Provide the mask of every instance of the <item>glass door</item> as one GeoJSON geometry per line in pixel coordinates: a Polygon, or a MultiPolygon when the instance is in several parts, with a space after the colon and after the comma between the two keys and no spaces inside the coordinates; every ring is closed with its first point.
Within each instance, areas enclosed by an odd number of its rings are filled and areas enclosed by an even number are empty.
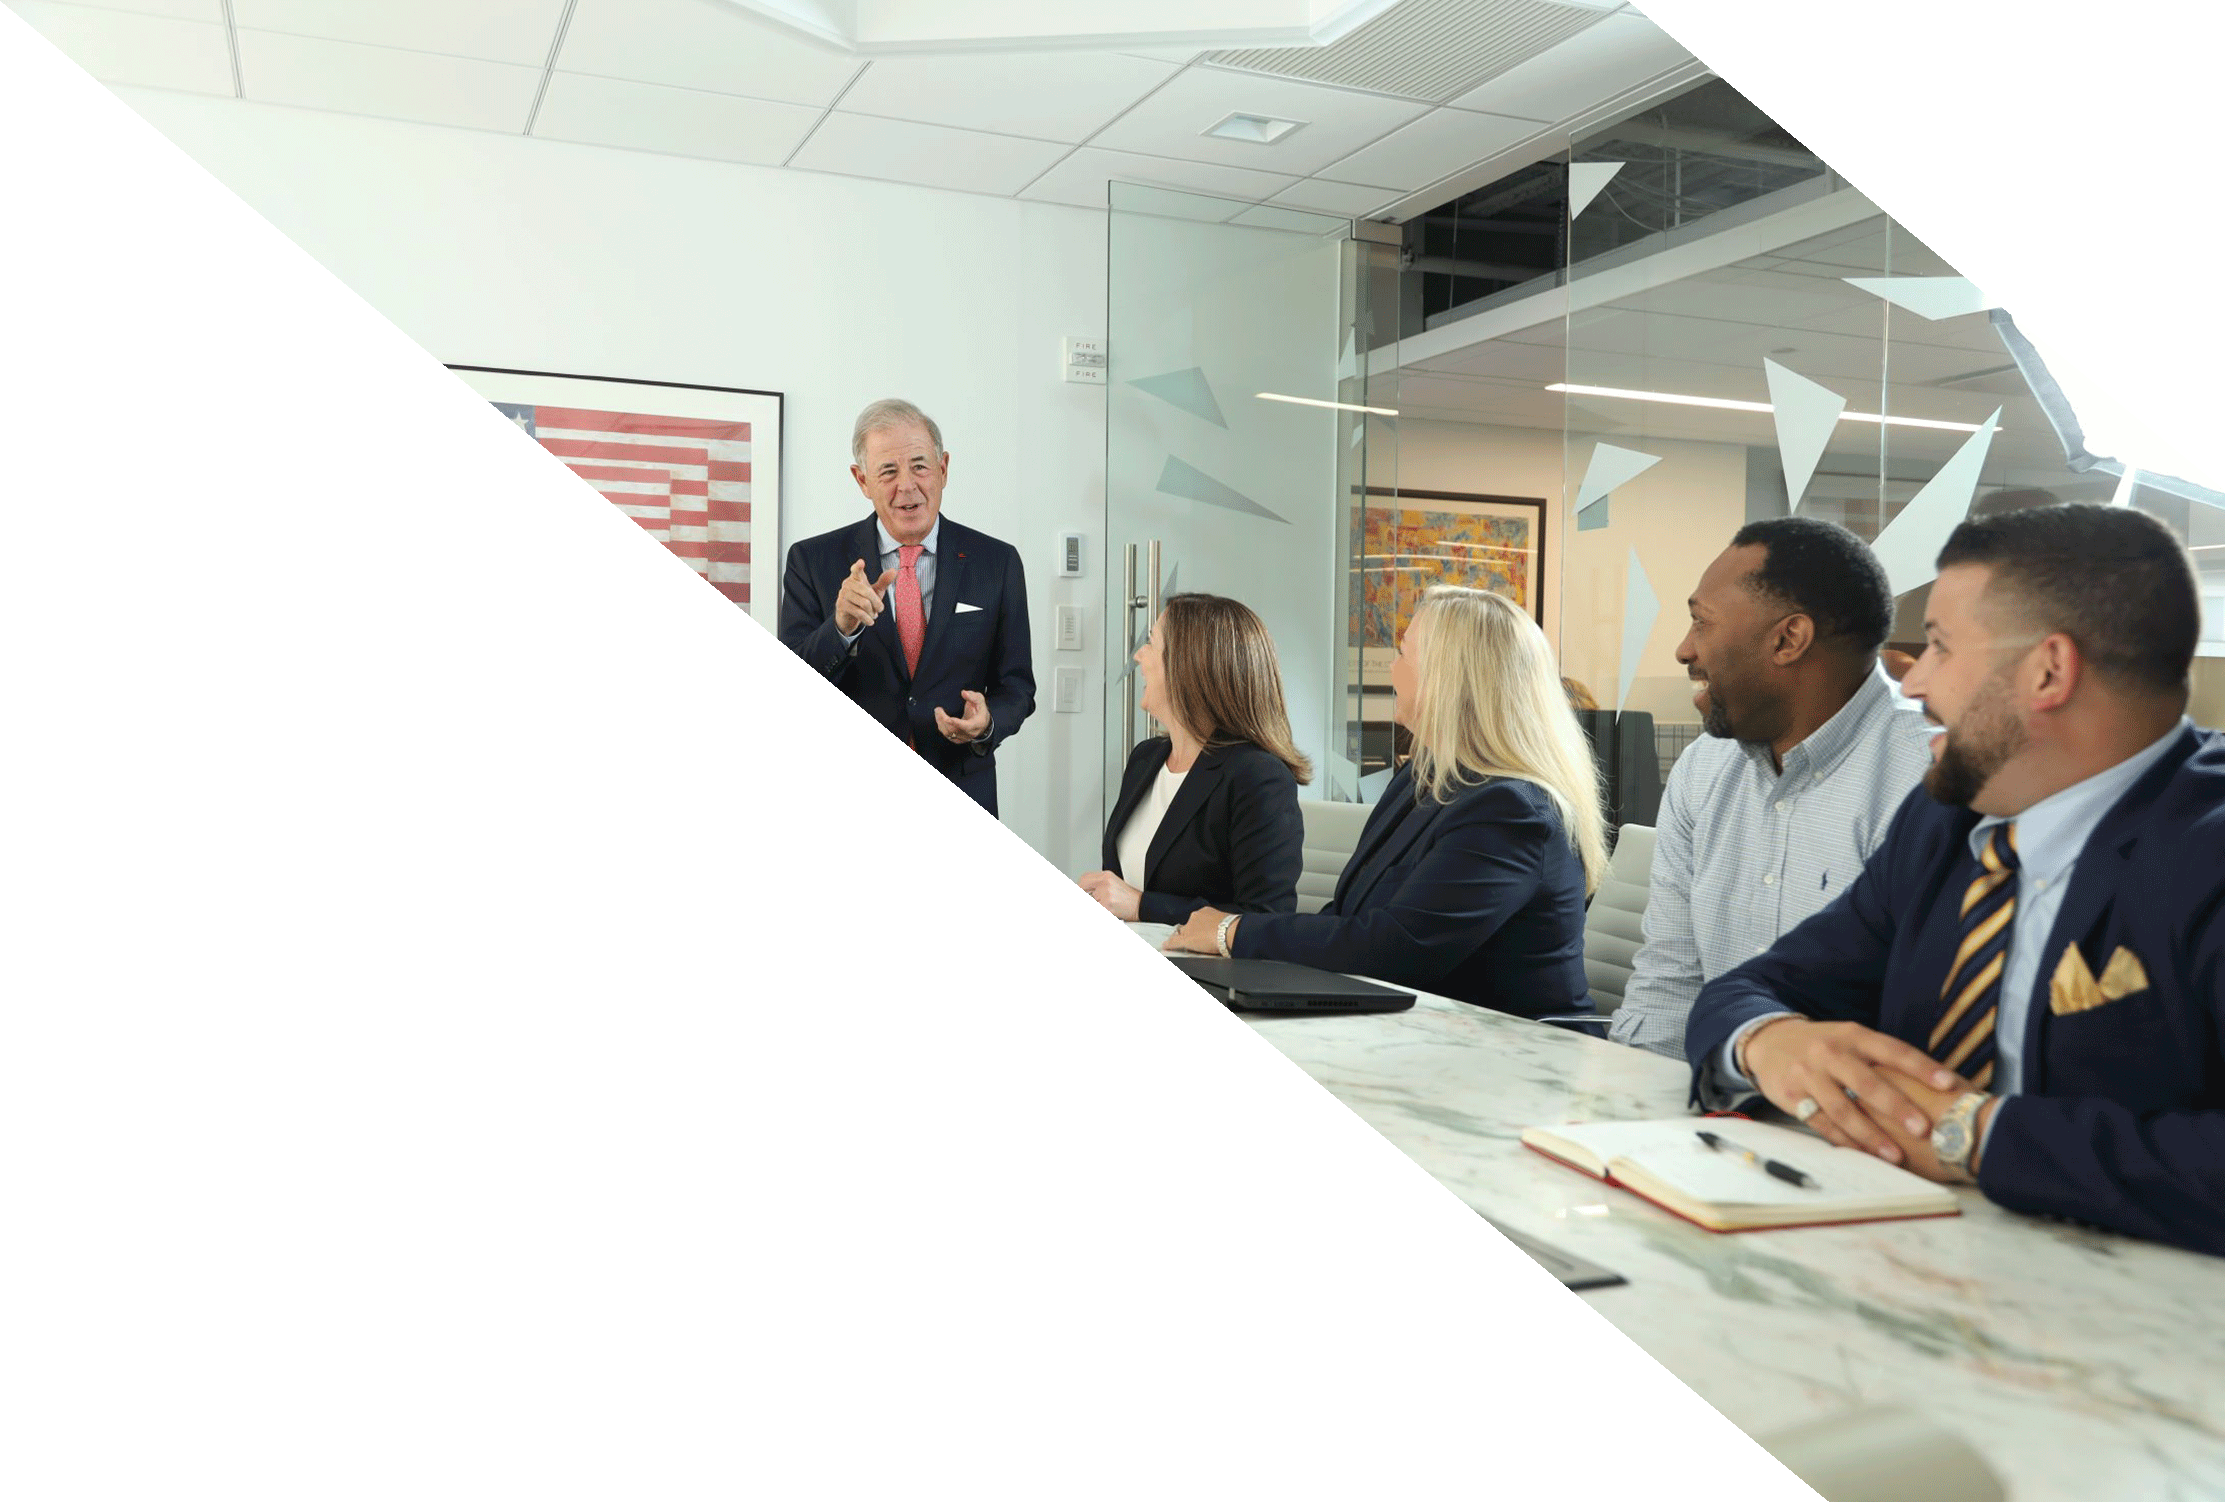
{"type": "Polygon", "coordinates": [[[1157,729],[1143,712],[1132,658],[1168,595],[1189,590],[1231,596],[1257,610],[1275,640],[1295,741],[1318,769],[1307,797],[1358,797],[1348,706],[1358,665],[1348,618],[1355,508],[1365,495],[1369,417],[1346,398],[1366,377],[1355,340],[1369,259],[1347,220],[1140,186],[1113,184],[1108,228],[1105,801],[1113,798],[1130,749],[1157,729]]]}

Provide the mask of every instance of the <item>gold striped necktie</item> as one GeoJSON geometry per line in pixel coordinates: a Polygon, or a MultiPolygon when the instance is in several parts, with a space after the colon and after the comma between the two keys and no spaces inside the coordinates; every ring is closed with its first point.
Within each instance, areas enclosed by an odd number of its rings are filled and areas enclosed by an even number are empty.
{"type": "Polygon", "coordinates": [[[1942,1011],[1927,1044],[1928,1053],[1984,1090],[1993,1078],[1996,1047],[1995,1028],[2014,915],[2018,864],[2013,823],[1995,825],[1990,831],[1979,862],[1981,870],[1965,891],[1961,904],[1959,944],[1941,991],[1942,1011]]]}

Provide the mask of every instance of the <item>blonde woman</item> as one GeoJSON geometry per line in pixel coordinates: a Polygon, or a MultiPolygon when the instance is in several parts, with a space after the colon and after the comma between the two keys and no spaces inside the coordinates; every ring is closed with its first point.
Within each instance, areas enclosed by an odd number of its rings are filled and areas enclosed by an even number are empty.
{"type": "Polygon", "coordinates": [[[1582,933],[1585,902],[1607,867],[1605,829],[1595,767],[1540,628],[1508,600],[1482,591],[1442,586],[1429,591],[1403,637],[1392,671],[1396,721],[1411,732],[1415,753],[1384,790],[1326,908],[1317,914],[1233,915],[1207,907],[1193,914],[1167,943],[1169,949],[1283,960],[1365,975],[1528,1017],[1590,1011],[1582,933]]]}
{"type": "Polygon", "coordinates": [[[1179,924],[1201,906],[1240,912],[1292,912],[1303,861],[1303,826],[1295,789],[1309,779],[1310,766],[1292,743],[1273,643],[1261,619],[1240,601],[1189,592],[1170,597],[1135,659],[1142,684],[1141,706],[1167,730],[1134,748],[1103,836],[1103,868],[1080,878],[1080,884],[1110,912],[1127,921],[1179,924]]]}

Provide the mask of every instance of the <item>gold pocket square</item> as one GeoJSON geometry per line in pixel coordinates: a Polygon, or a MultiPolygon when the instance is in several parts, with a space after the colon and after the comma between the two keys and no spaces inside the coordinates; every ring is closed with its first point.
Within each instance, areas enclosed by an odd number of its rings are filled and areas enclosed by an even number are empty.
{"type": "Polygon", "coordinates": [[[2090,1010],[2147,989],[2149,982],[2142,963],[2129,949],[2119,946],[2112,955],[2097,983],[2076,943],[2068,946],[2050,981],[2050,1009],[2056,1016],[2090,1010]]]}

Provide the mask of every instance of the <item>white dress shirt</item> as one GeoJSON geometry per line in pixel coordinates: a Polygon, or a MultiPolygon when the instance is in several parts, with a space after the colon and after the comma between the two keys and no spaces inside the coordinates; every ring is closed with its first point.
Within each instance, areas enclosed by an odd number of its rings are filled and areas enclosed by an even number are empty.
{"type": "Polygon", "coordinates": [[[1683,1060],[1687,1017],[1703,985],[1761,953],[1782,934],[1819,911],[1850,884],[1882,840],[1896,811],[1930,764],[1931,728],[1918,706],[1899,697],[1889,676],[1879,666],[1840,710],[1773,765],[1770,748],[1703,735],[1681,754],[1671,771],[1660,808],[1639,952],[1623,1004],[1612,1016],[1611,1038],[1683,1060]]]}

